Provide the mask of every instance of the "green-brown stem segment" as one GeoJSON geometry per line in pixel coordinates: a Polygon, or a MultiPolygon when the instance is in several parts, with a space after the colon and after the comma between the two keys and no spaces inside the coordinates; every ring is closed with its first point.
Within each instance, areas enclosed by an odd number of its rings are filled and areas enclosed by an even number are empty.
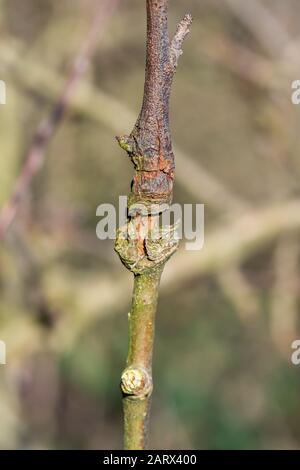
{"type": "Polygon", "coordinates": [[[123,393],[124,425],[124,449],[130,450],[145,449],[147,445],[149,413],[150,409],[152,386],[152,359],[155,325],[155,315],[157,306],[158,292],[162,269],[155,269],[145,274],[134,275],[134,287],[132,305],[129,315],[129,348],[126,369],[122,372],[121,385],[123,393]]]}
{"type": "Polygon", "coordinates": [[[169,99],[173,77],[175,73],[183,42],[188,33],[192,18],[187,14],[179,24],[173,39],[169,40],[167,23],[168,7],[168,0],[146,0],[147,8],[147,41],[145,86],[142,108],[133,130],[129,136],[117,137],[119,144],[129,155],[135,169],[131,192],[128,199],[129,219],[125,227],[121,227],[117,234],[115,248],[124,264],[135,276],[132,306],[129,318],[130,337],[127,367],[122,373],[121,382],[123,397],[125,426],[124,431],[125,449],[139,450],[146,448],[150,402],[152,387],[152,355],[154,336],[154,324],[160,279],[164,264],[177,249],[178,241],[174,236],[176,227],[165,227],[153,233],[152,229],[157,225],[159,213],[167,209],[172,199],[174,171],[174,162],[169,125],[169,99]]]}

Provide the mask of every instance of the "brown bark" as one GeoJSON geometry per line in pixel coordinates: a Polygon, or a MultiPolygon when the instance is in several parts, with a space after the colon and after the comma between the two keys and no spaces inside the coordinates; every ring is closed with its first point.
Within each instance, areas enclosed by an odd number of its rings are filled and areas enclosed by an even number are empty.
{"type": "Polygon", "coordinates": [[[172,147],[169,120],[169,101],[172,83],[183,41],[188,32],[192,19],[190,15],[186,15],[179,25],[171,44],[169,40],[167,19],[168,11],[168,0],[147,0],[147,36],[146,69],[143,104],[138,119],[130,136],[124,136],[117,138],[120,144],[128,153],[131,158],[135,168],[135,172],[129,204],[142,203],[148,206],[155,204],[159,205],[171,203],[172,195],[175,163],[172,147]]]}

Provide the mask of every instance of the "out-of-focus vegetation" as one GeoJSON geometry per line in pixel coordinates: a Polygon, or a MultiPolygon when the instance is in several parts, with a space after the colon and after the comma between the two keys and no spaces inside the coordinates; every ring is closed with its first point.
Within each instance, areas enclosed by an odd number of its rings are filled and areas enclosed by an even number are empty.
{"type": "MultiPolygon", "coordinates": [[[[160,296],[154,364],[154,386],[151,448],[210,448],[227,449],[300,447],[300,369],[290,363],[291,342],[299,337],[299,229],[300,131],[299,109],[290,100],[292,80],[299,79],[299,2],[295,0],[242,1],[174,0],[170,2],[170,31],[187,9],[195,16],[192,31],[185,46],[172,95],[171,120],[178,164],[175,198],[178,203],[197,202],[206,204],[206,240],[203,252],[181,252],[168,263],[160,296]]],[[[144,81],[145,29],[144,0],[124,0],[106,27],[89,71],[79,86],[67,118],[47,148],[44,165],[23,199],[16,219],[0,248],[0,338],[7,343],[7,366],[0,366],[0,448],[119,448],[122,442],[121,403],[118,385],[127,350],[127,313],[130,307],[131,278],[113,252],[113,242],[96,239],[96,207],[103,202],[117,203],[120,194],[127,194],[132,171],[131,165],[114,141],[114,135],[131,131],[140,106],[144,81]]],[[[36,127],[56,99],[68,72],[68,68],[88,30],[95,6],[93,0],[1,0],[0,79],[7,83],[7,104],[0,107],[0,204],[8,199],[36,127]]]]}

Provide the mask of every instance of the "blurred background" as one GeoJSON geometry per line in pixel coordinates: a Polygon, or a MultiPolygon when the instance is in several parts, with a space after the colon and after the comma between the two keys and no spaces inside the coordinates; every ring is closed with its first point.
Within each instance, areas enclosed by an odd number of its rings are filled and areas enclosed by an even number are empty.
{"type": "MultiPolygon", "coordinates": [[[[188,253],[183,247],[167,264],[160,293],[154,361],[154,386],[150,449],[292,449],[300,447],[300,368],[291,363],[291,343],[299,338],[300,164],[300,110],[291,103],[291,82],[300,78],[300,3],[296,0],[171,0],[170,5],[170,32],[174,31],[178,20],[189,10],[195,19],[175,79],[171,103],[171,122],[177,165],[175,203],[205,203],[205,249],[188,253]]],[[[123,0],[99,28],[99,39],[88,70],[76,86],[66,117],[43,152],[44,164],[31,181],[18,204],[17,214],[0,245],[0,338],[7,344],[7,365],[0,365],[0,448],[21,449],[116,449],[122,447],[122,416],[119,379],[127,354],[127,313],[130,308],[132,279],[113,251],[113,242],[96,239],[96,207],[103,202],[117,204],[119,195],[127,195],[132,174],[132,165],[113,137],[131,131],[139,110],[143,91],[145,51],[145,1],[123,0]]],[[[99,1],[92,0],[0,0],[0,79],[7,83],[7,104],[0,107],[0,206],[7,207],[38,126],[57,100],[70,72],[70,67],[86,38],[99,1]]]]}

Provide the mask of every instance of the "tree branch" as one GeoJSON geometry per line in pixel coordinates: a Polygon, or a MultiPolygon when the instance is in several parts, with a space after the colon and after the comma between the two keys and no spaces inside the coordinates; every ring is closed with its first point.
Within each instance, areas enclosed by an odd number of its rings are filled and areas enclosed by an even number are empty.
{"type": "Polygon", "coordinates": [[[191,22],[191,16],[187,14],[178,27],[174,40],[173,49],[170,45],[167,26],[167,14],[168,0],[147,0],[147,45],[146,72],[143,103],[138,119],[130,136],[117,137],[120,146],[127,151],[135,167],[135,172],[129,205],[141,202],[149,207],[154,204],[159,206],[170,203],[172,199],[174,172],[174,155],[172,149],[169,121],[169,100],[173,78],[175,72],[174,53],[179,54],[178,50],[181,46],[184,38],[188,32],[188,26],[191,22]]]}
{"type": "Polygon", "coordinates": [[[121,381],[124,409],[124,449],[145,449],[147,444],[148,424],[152,386],[152,355],[154,336],[154,323],[160,279],[165,263],[176,250],[179,242],[174,238],[174,227],[158,229],[158,214],[166,209],[171,201],[173,194],[174,162],[169,123],[169,100],[172,82],[183,40],[188,32],[188,26],[192,21],[189,14],[179,25],[171,47],[169,40],[167,22],[168,0],[147,0],[147,41],[145,82],[142,108],[131,135],[116,138],[121,147],[126,150],[134,165],[135,171],[131,193],[128,200],[129,220],[125,227],[121,227],[117,235],[115,247],[123,263],[134,275],[134,289],[131,312],[129,316],[129,326],[130,334],[127,366],[122,374],[121,381]],[[152,236],[153,227],[157,228],[156,237],[152,236]]]}

